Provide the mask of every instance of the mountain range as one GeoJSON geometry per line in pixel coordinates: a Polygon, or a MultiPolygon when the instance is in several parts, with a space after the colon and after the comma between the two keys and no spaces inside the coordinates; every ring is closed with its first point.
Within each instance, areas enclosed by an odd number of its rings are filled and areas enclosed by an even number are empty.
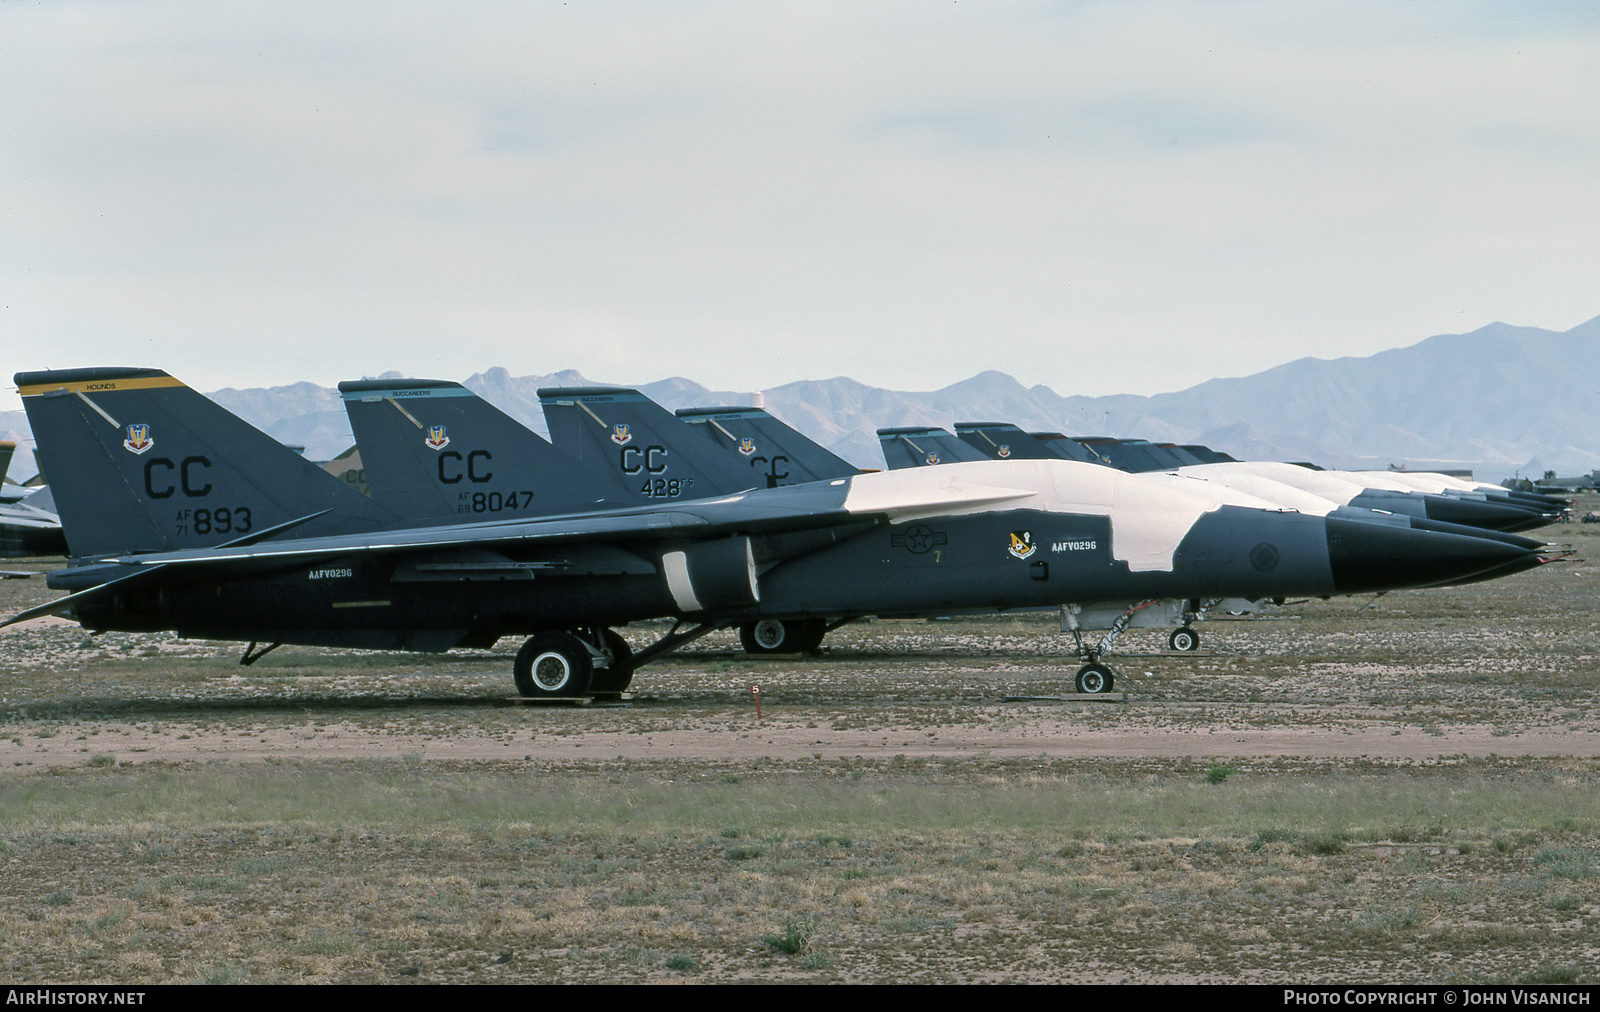
{"type": "MultiPolygon", "coordinates": [[[[957,421],[1006,421],[1033,430],[1203,443],[1243,459],[1310,460],[1329,467],[1379,469],[1391,466],[1469,468],[1491,482],[1516,473],[1536,477],[1548,468],[1568,475],[1600,466],[1600,317],[1563,332],[1495,323],[1469,333],[1431,337],[1413,345],[1360,358],[1302,359],[1245,377],[1209,380],[1182,391],[1156,395],[1062,396],[1045,385],[1025,386],[1004,372],[988,371],[933,392],[903,392],[868,386],[846,377],[790,383],[761,392],[767,410],[860,467],[882,467],[875,429],[888,426],[933,425],[949,428],[957,421]]],[[[285,443],[304,446],[309,457],[327,460],[350,446],[351,436],[337,390],[303,382],[282,387],[215,390],[211,398],[285,443]]],[[[497,366],[468,378],[464,384],[537,432],[546,432],[536,393],[540,387],[602,384],[573,371],[521,376],[497,366]]],[[[636,387],[668,408],[751,404],[750,392],[714,391],[688,379],[670,378],[636,387]]],[[[26,415],[0,411],[0,437],[20,441],[11,477],[19,480],[33,473],[26,415]]]]}

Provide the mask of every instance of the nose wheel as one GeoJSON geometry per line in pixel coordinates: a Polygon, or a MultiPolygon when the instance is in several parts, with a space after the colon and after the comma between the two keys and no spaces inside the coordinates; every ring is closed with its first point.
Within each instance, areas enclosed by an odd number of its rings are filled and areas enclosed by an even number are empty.
{"type": "Polygon", "coordinates": [[[1080,694],[1098,694],[1112,691],[1114,684],[1114,673],[1110,667],[1097,662],[1084,665],[1077,673],[1075,679],[1075,689],[1080,694]]]}

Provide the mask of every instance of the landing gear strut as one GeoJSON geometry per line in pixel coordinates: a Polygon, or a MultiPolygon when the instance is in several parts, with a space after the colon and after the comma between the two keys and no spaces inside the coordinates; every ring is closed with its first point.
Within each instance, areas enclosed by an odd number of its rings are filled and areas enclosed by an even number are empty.
{"type": "Polygon", "coordinates": [[[602,635],[602,641],[607,658],[606,666],[595,671],[591,684],[591,689],[596,697],[615,699],[630,686],[635,668],[631,647],[616,630],[604,629],[602,635]]]}

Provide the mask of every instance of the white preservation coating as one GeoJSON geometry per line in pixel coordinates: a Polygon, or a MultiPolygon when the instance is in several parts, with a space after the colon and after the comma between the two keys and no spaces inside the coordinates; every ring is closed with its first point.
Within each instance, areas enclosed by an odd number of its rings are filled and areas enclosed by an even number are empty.
{"type": "Polygon", "coordinates": [[[895,524],[929,518],[1022,509],[1108,517],[1112,533],[1112,557],[1127,563],[1130,571],[1172,571],[1175,550],[1199,517],[1226,504],[1282,512],[1277,503],[1231,488],[1167,473],[1130,474],[1095,464],[1050,459],[965,462],[853,476],[844,506],[852,513],[885,512],[895,524]]]}
{"type": "Polygon", "coordinates": [[[1292,464],[1277,462],[1223,462],[1182,468],[1179,473],[1230,483],[1235,476],[1252,476],[1269,479],[1331,501],[1338,505],[1346,505],[1368,487],[1330,472],[1315,471],[1292,464]]]}
{"type": "Polygon", "coordinates": [[[1386,479],[1404,483],[1418,491],[1435,494],[1454,494],[1467,493],[1464,497],[1483,501],[1487,499],[1485,490],[1505,491],[1498,486],[1469,483],[1448,476],[1431,473],[1414,472],[1363,471],[1359,472],[1343,472],[1358,480],[1369,478],[1376,480],[1386,479]]]}
{"type": "Polygon", "coordinates": [[[1273,478],[1246,470],[1237,470],[1225,473],[1204,470],[1227,465],[1194,465],[1178,469],[1178,474],[1211,482],[1253,495],[1308,515],[1325,516],[1346,504],[1273,478]]]}
{"type": "Polygon", "coordinates": [[[1352,480],[1366,482],[1370,487],[1429,493],[1439,493],[1446,490],[1446,486],[1440,481],[1417,474],[1404,474],[1399,472],[1379,471],[1336,472],[1345,475],[1352,480]]]}

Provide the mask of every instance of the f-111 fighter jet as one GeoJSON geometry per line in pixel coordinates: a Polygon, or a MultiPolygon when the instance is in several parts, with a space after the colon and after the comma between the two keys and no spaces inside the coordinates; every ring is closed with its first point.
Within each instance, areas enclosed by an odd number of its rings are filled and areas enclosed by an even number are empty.
{"type": "MultiPolygon", "coordinates": [[[[582,466],[459,384],[444,380],[401,380],[340,383],[351,423],[365,458],[374,496],[408,521],[432,523],[450,515],[539,515],[625,504],[632,498],[606,466],[592,467],[593,480],[585,482],[582,466]],[[552,487],[556,495],[540,497],[528,486],[552,487]]],[[[624,388],[548,389],[541,395],[569,410],[587,396],[606,411],[611,425],[642,435],[661,459],[684,459],[684,440],[708,439],[691,445],[744,464],[748,450],[765,461],[758,471],[769,476],[778,460],[785,478],[808,480],[856,475],[857,470],[758,408],[686,409],[678,413],[681,425],[637,391],[624,388]]],[[[1092,660],[1114,643],[1124,628],[1172,628],[1168,645],[1177,650],[1197,650],[1201,638],[1193,624],[1216,606],[1232,611],[1253,610],[1256,602],[1230,600],[1063,602],[1063,630],[1072,633],[1085,660],[1092,660]],[[1097,647],[1086,647],[1080,633],[1090,629],[1109,633],[1097,647]]],[[[768,619],[740,624],[740,640],[749,653],[803,652],[817,648],[826,634],[852,618],[768,619]]],[[[1270,481],[1241,490],[1305,512],[1328,514],[1337,505],[1270,481]]],[[[737,470],[713,479],[702,477],[706,493],[737,491],[751,478],[737,470]]]]}
{"type": "MultiPolygon", "coordinates": [[[[15,379],[50,471],[74,558],[50,583],[69,595],[12,617],[4,625],[45,614],[68,614],[90,630],[174,631],[185,637],[246,641],[246,663],[282,643],[434,651],[526,635],[512,670],[520,692],[538,698],[590,693],[596,669],[625,672],[713,629],[766,618],[1042,608],[1068,600],[1323,596],[1446,583],[1539,562],[1539,549],[1515,542],[1282,510],[1263,500],[1166,474],[1137,475],[1069,461],[985,461],[577,513],[418,526],[407,523],[158,370],[114,368],[19,373],[15,379]],[[634,656],[612,627],[651,617],[677,620],[670,633],[634,656]]],[[[1111,670],[1092,659],[1077,676],[1082,691],[1111,689],[1111,670]]]]}

